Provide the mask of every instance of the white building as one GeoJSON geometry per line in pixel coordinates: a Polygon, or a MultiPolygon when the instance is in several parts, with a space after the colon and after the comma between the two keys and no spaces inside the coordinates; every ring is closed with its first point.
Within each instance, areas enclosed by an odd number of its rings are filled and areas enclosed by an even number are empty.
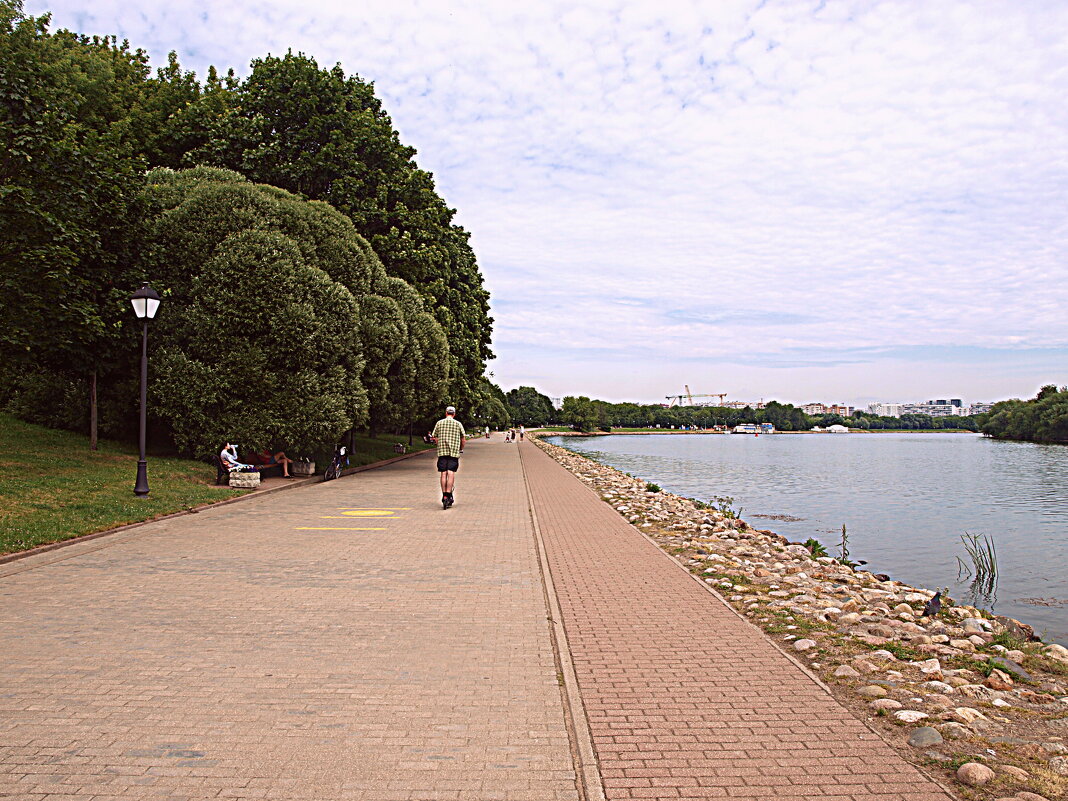
{"type": "Polygon", "coordinates": [[[904,405],[899,403],[873,403],[868,406],[868,411],[879,416],[900,417],[904,405]]]}
{"type": "Polygon", "coordinates": [[[991,402],[974,402],[969,407],[968,414],[971,415],[983,414],[989,412],[994,404],[991,402]]]}

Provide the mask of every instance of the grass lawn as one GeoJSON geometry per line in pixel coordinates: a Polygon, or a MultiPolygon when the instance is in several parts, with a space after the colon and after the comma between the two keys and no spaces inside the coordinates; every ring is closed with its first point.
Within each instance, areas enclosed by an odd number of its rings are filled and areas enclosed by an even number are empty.
{"type": "MultiPolygon", "coordinates": [[[[379,434],[374,438],[357,433],[354,438],[353,447],[349,460],[350,467],[360,466],[396,457],[398,455],[393,449],[394,444],[399,443],[407,446],[408,440],[408,435],[379,434]]],[[[422,441],[421,436],[413,436],[411,446],[407,448],[408,452],[420,451],[435,447],[422,441]]],[[[328,464],[317,464],[316,468],[320,473],[328,464]]]]}
{"type": "Polygon", "coordinates": [[[25,423],[0,413],[0,450],[5,460],[0,472],[0,553],[13,552],[98,531],[233,497],[246,492],[214,486],[215,468],[203,462],[177,458],[148,457],[149,498],[141,499],[133,495],[138,453],[126,446],[101,439],[97,452],[90,451],[87,436],[25,423]]]}
{"type": "MultiPolygon", "coordinates": [[[[87,436],[25,423],[0,413],[0,452],[4,460],[0,470],[0,553],[10,553],[231,498],[249,491],[214,486],[215,467],[200,461],[171,457],[148,456],[149,498],[141,499],[133,495],[137,458],[135,449],[102,439],[96,452],[89,450],[87,436]]],[[[356,435],[350,465],[357,466],[392,458],[394,442],[407,443],[407,436],[381,435],[375,438],[356,435]]],[[[430,448],[416,438],[411,450],[430,448]]]]}

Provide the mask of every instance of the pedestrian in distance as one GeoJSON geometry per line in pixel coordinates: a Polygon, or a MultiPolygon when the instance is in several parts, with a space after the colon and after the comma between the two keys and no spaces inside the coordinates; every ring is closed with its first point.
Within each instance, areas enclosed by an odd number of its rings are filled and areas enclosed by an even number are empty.
{"type": "Polygon", "coordinates": [[[440,478],[443,509],[449,509],[454,503],[454,491],[455,475],[459,466],[459,457],[463,452],[466,442],[466,433],[462,424],[455,418],[456,408],[448,405],[444,417],[435,424],[431,437],[437,446],[437,468],[440,478]]]}

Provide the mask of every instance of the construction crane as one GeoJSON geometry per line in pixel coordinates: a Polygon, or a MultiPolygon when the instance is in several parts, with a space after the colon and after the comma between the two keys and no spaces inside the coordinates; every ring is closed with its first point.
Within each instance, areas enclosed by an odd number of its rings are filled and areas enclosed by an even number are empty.
{"type": "Polygon", "coordinates": [[[685,384],[686,393],[684,394],[669,396],[665,396],[665,399],[669,400],[668,409],[678,404],[682,406],[685,399],[691,407],[694,405],[694,398],[707,398],[716,397],[720,399],[719,405],[722,406],[727,393],[716,393],[694,394],[691,392],[689,386],[685,384]]]}

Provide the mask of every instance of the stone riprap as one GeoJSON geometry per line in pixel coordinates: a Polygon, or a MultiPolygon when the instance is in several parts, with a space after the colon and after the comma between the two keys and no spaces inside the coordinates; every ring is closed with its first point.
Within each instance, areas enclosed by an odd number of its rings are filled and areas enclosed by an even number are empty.
{"type": "Polygon", "coordinates": [[[959,780],[952,768],[970,757],[997,772],[999,781],[968,790],[974,798],[1003,796],[1006,786],[1050,799],[1068,798],[1068,784],[1057,749],[1068,741],[1068,651],[1061,646],[1013,639],[1032,635],[1027,625],[946,599],[939,614],[925,618],[921,612],[935,592],[848,567],[829,557],[814,558],[807,548],[698,502],[665,492],[648,492],[646,482],[538,438],[537,445],[586,484],[629,523],[638,528],[749,619],[760,626],[831,686],[837,697],[867,719],[910,760],[942,780],[959,780]],[[907,741],[917,726],[935,730],[944,741],[910,748],[907,741]]]}

